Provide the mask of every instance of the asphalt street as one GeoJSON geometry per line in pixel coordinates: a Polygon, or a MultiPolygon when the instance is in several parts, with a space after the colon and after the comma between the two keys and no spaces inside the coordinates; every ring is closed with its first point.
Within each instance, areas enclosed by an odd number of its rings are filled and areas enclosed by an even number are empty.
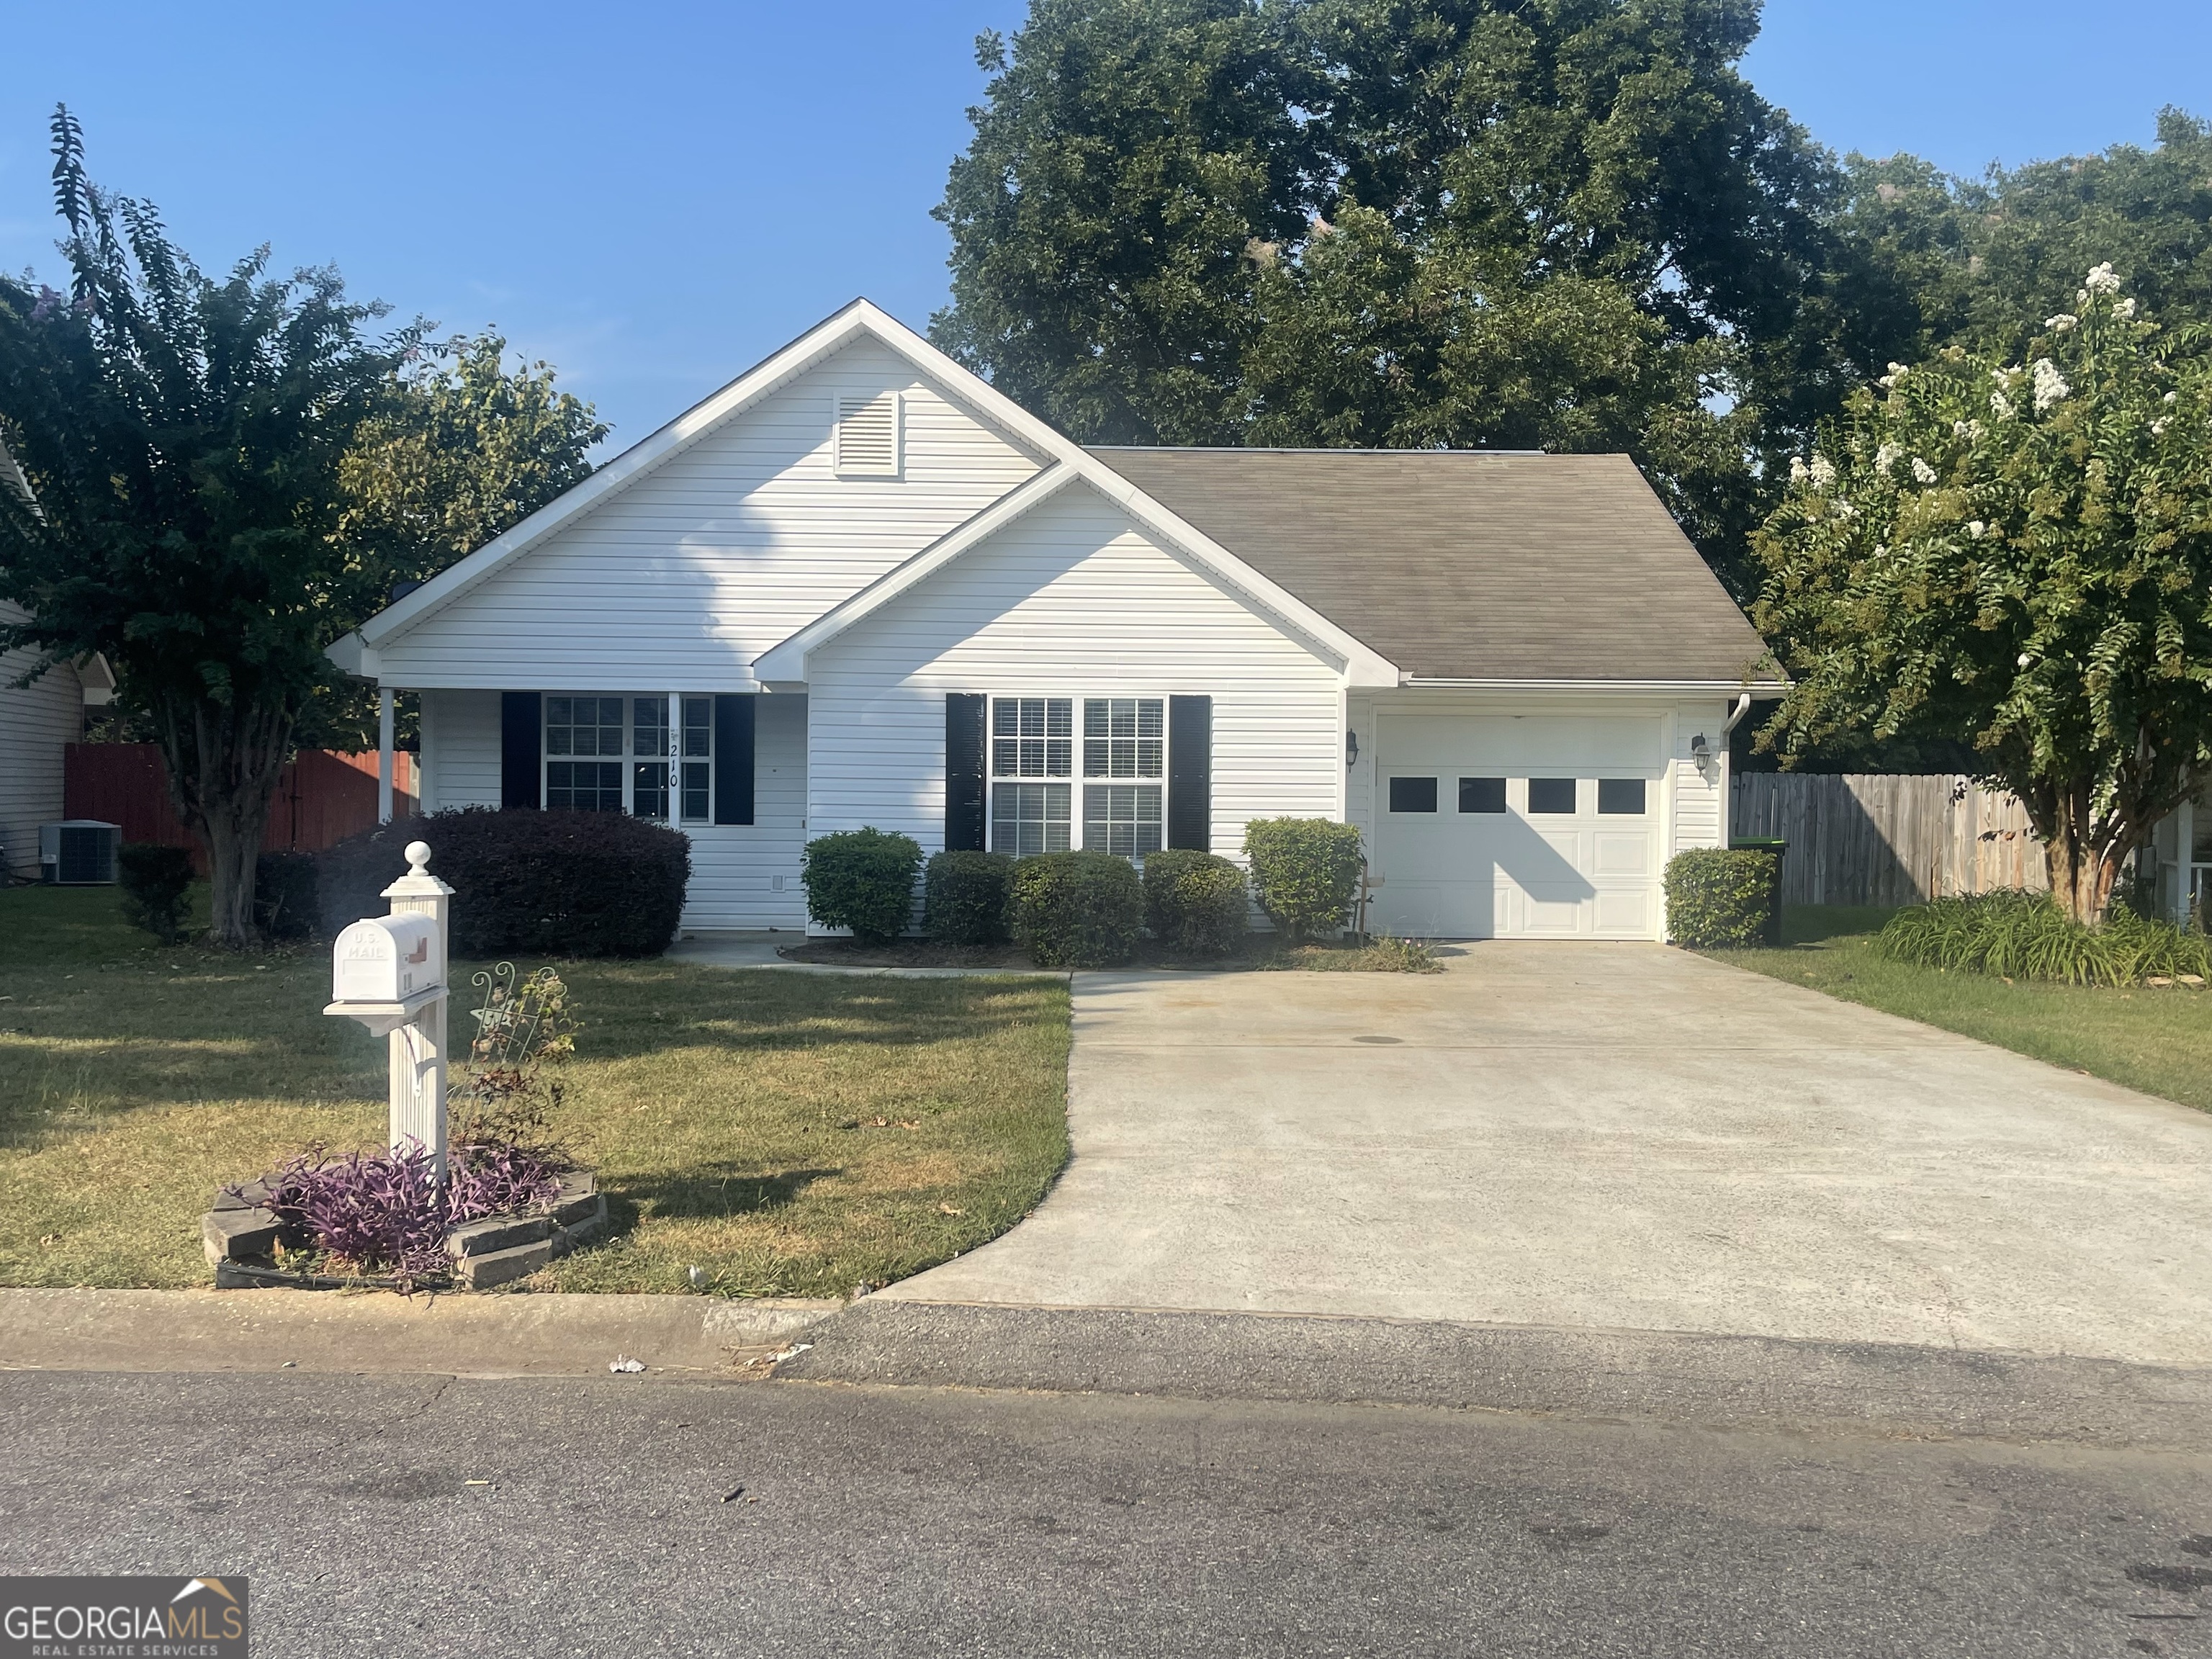
{"type": "Polygon", "coordinates": [[[827,1382],[587,1378],[9,1371],[0,1382],[0,1571],[246,1574],[257,1616],[256,1654],[278,1656],[788,1655],[1723,1656],[2212,1656],[2212,1458],[2201,1450],[2016,1439],[1902,1437],[1893,1429],[1745,1430],[1619,1416],[827,1382]]]}

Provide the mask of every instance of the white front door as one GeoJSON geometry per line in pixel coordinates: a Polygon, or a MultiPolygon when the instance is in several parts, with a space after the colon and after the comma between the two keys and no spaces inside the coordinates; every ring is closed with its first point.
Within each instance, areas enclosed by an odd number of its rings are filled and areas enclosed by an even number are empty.
{"type": "Polygon", "coordinates": [[[1384,878],[1370,909],[1370,927],[1399,934],[1443,938],[1519,937],[1652,939],[1661,932],[1659,881],[1663,768],[1662,722],[1656,717],[1385,715],[1379,719],[1374,871],[1384,878]]]}

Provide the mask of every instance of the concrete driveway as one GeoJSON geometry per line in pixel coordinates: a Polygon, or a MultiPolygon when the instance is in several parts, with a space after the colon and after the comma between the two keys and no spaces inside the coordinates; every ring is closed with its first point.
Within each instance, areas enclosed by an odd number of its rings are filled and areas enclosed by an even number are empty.
{"type": "Polygon", "coordinates": [[[1717,1333],[2069,1353],[2150,1363],[2212,1364],[2212,1116],[1660,946],[1490,943],[1466,946],[1444,975],[1079,975],[1070,1088],[1073,1163],[1037,1213],[1002,1239],[882,1293],[917,1301],[1259,1311],[1717,1333]]]}

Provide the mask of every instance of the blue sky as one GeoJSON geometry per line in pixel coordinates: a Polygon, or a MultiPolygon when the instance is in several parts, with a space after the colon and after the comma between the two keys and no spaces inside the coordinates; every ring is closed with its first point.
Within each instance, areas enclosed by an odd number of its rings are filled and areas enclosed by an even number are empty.
{"type": "MultiPolygon", "coordinates": [[[[1018,27],[1024,0],[847,0],[822,6],[526,3],[114,4],[75,0],[69,6],[10,7],[0,67],[0,268],[55,272],[45,121],[58,99],[82,118],[96,178],[159,203],[183,243],[211,268],[267,240],[281,264],[335,262],[355,290],[458,330],[498,323],[519,349],[549,360],[617,426],[615,447],[633,441],[858,293],[921,327],[945,296],[945,234],[929,216],[983,82],[969,44],[980,28],[1018,27]]],[[[1753,82],[1837,149],[1913,150],[1958,172],[2148,138],[2161,104],[2212,115],[2212,8],[2203,0],[2142,0],[2101,7],[2038,0],[1768,0],[1765,32],[1746,64],[1753,82]]]]}

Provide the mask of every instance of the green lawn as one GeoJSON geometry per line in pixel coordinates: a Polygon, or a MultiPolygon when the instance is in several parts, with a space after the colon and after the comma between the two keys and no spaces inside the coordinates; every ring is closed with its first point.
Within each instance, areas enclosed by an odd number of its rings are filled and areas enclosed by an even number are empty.
{"type": "MultiPolygon", "coordinates": [[[[1001,1233],[1033,1207],[1064,1163],[1067,999],[1064,984],[1038,978],[897,980],[719,969],[657,962],[564,965],[581,1030],[554,1133],[599,1176],[616,1223],[611,1241],[557,1263],[527,1288],[678,1291],[696,1264],[723,1295],[830,1296],[911,1274],[1001,1233]]],[[[151,945],[118,922],[114,889],[21,889],[0,892],[0,1285],[182,1286],[210,1283],[198,1221],[212,1192],[318,1139],[344,1148],[381,1140],[384,1046],[351,1022],[323,1018],[330,964],[322,947],[252,958],[151,945]]]]}
{"type": "Polygon", "coordinates": [[[1953,972],[1888,961],[1871,949],[1872,937],[1889,912],[1847,907],[1791,907],[1784,913],[1784,948],[1707,952],[1719,960],[2204,1109],[2212,1110],[2212,993],[2183,987],[2120,989],[2019,981],[1967,972],[1953,972]]]}

